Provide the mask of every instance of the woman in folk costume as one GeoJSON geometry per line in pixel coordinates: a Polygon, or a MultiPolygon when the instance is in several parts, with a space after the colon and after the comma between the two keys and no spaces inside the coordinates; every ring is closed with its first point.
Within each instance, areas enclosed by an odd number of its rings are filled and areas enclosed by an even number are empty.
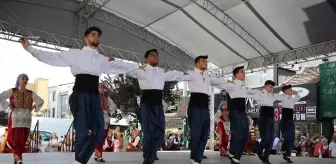
{"type": "Polygon", "coordinates": [[[128,144],[127,143],[126,152],[134,152],[141,151],[141,146],[140,139],[142,138],[140,138],[138,129],[134,128],[133,131],[132,137],[128,144]]]}
{"type": "Polygon", "coordinates": [[[218,113],[216,113],[218,118],[217,125],[217,130],[219,135],[220,145],[220,155],[223,156],[227,156],[228,154],[228,148],[230,136],[230,124],[228,116],[227,103],[228,102],[225,101],[221,102],[218,108],[218,113]]]}
{"type": "Polygon", "coordinates": [[[108,134],[107,138],[106,138],[104,146],[103,145],[104,152],[113,152],[114,149],[113,136],[111,131],[109,131],[108,134]]]}
{"type": "Polygon", "coordinates": [[[96,146],[95,151],[95,156],[94,160],[98,161],[99,162],[105,162],[105,161],[102,156],[103,148],[104,144],[108,134],[110,122],[111,114],[112,111],[116,109],[116,106],[112,99],[107,96],[104,94],[105,88],[106,87],[102,84],[100,84],[98,88],[99,93],[100,97],[101,106],[103,110],[104,118],[104,123],[105,121],[104,128],[104,137],[98,145],[96,146]]]}
{"type": "Polygon", "coordinates": [[[245,151],[246,151],[248,155],[254,155],[252,154],[253,142],[251,132],[252,127],[253,125],[253,121],[251,117],[249,116],[247,116],[249,125],[249,130],[250,134],[249,132],[249,137],[247,145],[245,145],[245,151]]]}
{"type": "Polygon", "coordinates": [[[25,150],[26,142],[29,135],[30,131],[32,116],[31,112],[34,108],[37,113],[42,106],[44,102],[40,97],[30,90],[26,89],[26,87],[28,80],[28,76],[25,74],[20,74],[17,79],[16,87],[3,92],[0,95],[0,106],[4,109],[10,108],[11,110],[8,121],[8,145],[12,150],[14,157],[15,164],[22,164],[22,155],[25,150]],[[9,99],[9,102],[6,100],[9,99]]]}

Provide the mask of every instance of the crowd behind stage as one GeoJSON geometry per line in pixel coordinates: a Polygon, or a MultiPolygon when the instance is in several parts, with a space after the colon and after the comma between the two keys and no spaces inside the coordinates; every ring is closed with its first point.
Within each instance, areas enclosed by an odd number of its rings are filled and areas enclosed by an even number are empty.
{"type": "MultiPolygon", "coordinates": [[[[306,134],[297,137],[293,146],[293,150],[292,154],[296,156],[326,158],[336,158],[336,133],[333,134],[333,139],[329,144],[327,139],[322,134],[318,134],[314,136],[309,136],[306,134]]],[[[141,131],[134,128],[131,134],[129,130],[121,131],[118,125],[116,128],[109,131],[103,147],[104,152],[140,152],[142,147],[142,140],[141,131]]],[[[43,146],[41,138],[37,147],[32,150],[33,146],[38,137],[30,136],[27,142],[26,152],[74,152],[75,148],[73,145],[74,141],[74,137],[68,136],[63,141],[58,139],[56,133],[53,133],[53,135],[50,139],[48,145],[43,146]]],[[[168,131],[168,133],[165,137],[165,141],[160,148],[159,151],[170,151],[189,150],[189,142],[190,138],[188,136],[177,133],[172,133],[168,131]]],[[[251,135],[251,139],[245,147],[244,155],[255,155],[258,150],[258,146],[261,140],[259,134],[257,133],[251,135]]],[[[280,151],[283,140],[283,138],[275,137],[271,154],[276,155],[281,155],[280,151]]],[[[211,149],[213,146],[215,151],[220,151],[220,138],[218,135],[213,142],[209,141],[205,149],[211,149]]],[[[0,149],[2,153],[6,153],[6,150],[0,149]]],[[[1,148],[3,146],[0,141],[1,148]]]]}
{"type": "MultiPolygon", "coordinates": [[[[293,148],[293,153],[297,156],[309,157],[330,158],[336,158],[336,134],[335,132],[333,141],[331,141],[329,145],[327,139],[320,134],[310,137],[304,134],[296,139],[293,148]]],[[[122,132],[118,126],[114,130],[110,130],[108,136],[106,140],[103,148],[105,152],[132,152],[141,151],[141,145],[142,141],[141,132],[136,129],[134,129],[132,134],[127,131],[122,132]]],[[[37,150],[30,150],[30,152],[73,152],[75,148],[72,143],[74,142],[70,136],[65,138],[64,142],[58,139],[55,132],[49,141],[49,143],[45,148],[41,143],[41,139],[37,150]]],[[[165,136],[165,142],[161,147],[159,151],[170,151],[189,150],[189,136],[183,135],[176,133],[170,133],[165,136]]],[[[245,155],[253,155],[257,152],[260,139],[259,135],[256,132],[256,135],[252,135],[250,142],[246,145],[245,150],[245,155]]],[[[277,155],[281,154],[280,150],[283,140],[284,139],[276,137],[274,140],[272,150],[272,154],[277,155]]],[[[220,145],[219,137],[218,136],[214,142],[209,141],[206,148],[209,149],[213,146],[215,151],[219,151],[220,145]]],[[[34,145],[34,141],[36,140],[36,137],[31,137],[27,143],[27,153],[30,145],[34,145]]]]}

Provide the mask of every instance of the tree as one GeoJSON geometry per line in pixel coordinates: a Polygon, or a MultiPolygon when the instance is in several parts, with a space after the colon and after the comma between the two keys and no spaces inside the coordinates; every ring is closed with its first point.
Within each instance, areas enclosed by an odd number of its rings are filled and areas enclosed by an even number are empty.
{"type": "MultiPolygon", "coordinates": [[[[129,112],[134,113],[136,113],[136,109],[139,107],[137,103],[137,97],[141,95],[141,91],[138,82],[138,80],[129,76],[121,75],[117,75],[119,76],[112,77],[108,75],[109,76],[106,76],[102,82],[106,89],[106,94],[114,101],[117,106],[123,113],[128,114],[129,112]]],[[[179,101],[180,97],[178,93],[178,87],[176,92],[172,90],[176,87],[177,87],[177,83],[176,81],[174,82],[166,82],[164,86],[163,94],[163,98],[166,103],[172,105],[176,104],[179,101]]]]}

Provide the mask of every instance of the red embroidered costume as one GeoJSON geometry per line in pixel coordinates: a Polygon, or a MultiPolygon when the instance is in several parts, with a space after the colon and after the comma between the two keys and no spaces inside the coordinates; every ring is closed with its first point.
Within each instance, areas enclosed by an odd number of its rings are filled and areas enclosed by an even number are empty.
{"type": "MultiPolygon", "coordinates": [[[[37,113],[44,103],[42,99],[33,92],[29,90],[24,87],[18,86],[20,87],[10,89],[1,93],[0,96],[0,107],[3,109],[7,109],[9,106],[11,110],[8,121],[8,136],[7,138],[8,146],[13,153],[14,157],[14,161],[19,164],[22,163],[22,155],[25,151],[26,142],[30,132],[32,117],[31,111],[32,112],[33,107],[37,113]],[[8,103],[7,99],[11,100],[8,103]],[[36,104],[33,106],[33,102],[36,104]]],[[[24,76],[26,81],[28,81],[27,75],[23,74],[18,77],[24,76]]]]}
{"type": "Polygon", "coordinates": [[[104,128],[104,137],[102,141],[96,146],[95,151],[95,160],[99,162],[104,162],[103,158],[102,157],[103,147],[108,134],[110,121],[110,115],[111,111],[116,109],[116,106],[112,99],[107,96],[104,95],[104,86],[102,85],[99,86],[100,97],[101,107],[103,111],[104,115],[104,123],[105,121],[104,128]]]}
{"type": "Polygon", "coordinates": [[[252,136],[251,134],[251,130],[253,125],[253,121],[250,116],[248,116],[249,130],[249,137],[248,142],[245,146],[245,151],[250,155],[252,154],[253,144],[252,136]]]}
{"type": "Polygon", "coordinates": [[[217,129],[220,139],[220,155],[222,156],[226,156],[228,152],[228,147],[230,139],[230,124],[228,116],[228,111],[226,107],[226,103],[222,103],[220,106],[220,112],[218,120],[217,129]]]}

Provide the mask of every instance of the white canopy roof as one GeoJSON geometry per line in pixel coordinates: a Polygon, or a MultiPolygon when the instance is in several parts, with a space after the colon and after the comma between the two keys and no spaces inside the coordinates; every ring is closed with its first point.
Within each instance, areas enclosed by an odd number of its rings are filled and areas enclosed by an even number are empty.
{"type": "MultiPolygon", "coordinates": [[[[3,15],[15,13],[24,19],[16,19],[21,24],[71,37],[75,34],[66,32],[65,23],[71,23],[73,28],[74,17],[66,17],[65,11],[73,10],[73,12],[86,17],[89,25],[97,25],[104,30],[103,43],[109,47],[102,47],[107,53],[107,48],[112,49],[116,47],[134,52],[134,54],[126,56],[126,51],[120,50],[111,54],[136,61],[143,61],[143,55],[146,49],[155,48],[159,49],[162,64],[173,68],[188,69],[193,65],[193,58],[204,54],[208,55],[211,62],[222,68],[221,73],[227,73],[232,71],[232,66],[243,65],[250,69],[263,67],[278,63],[286,63],[290,61],[305,61],[317,56],[327,54],[335,51],[336,28],[336,3],[323,0],[212,0],[89,0],[79,1],[68,0],[62,5],[54,3],[47,4],[44,2],[52,0],[15,0],[0,3],[11,7],[12,12],[0,11],[0,23],[7,23],[12,21],[3,15]],[[48,23],[44,17],[37,21],[31,19],[48,14],[48,23]],[[54,15],[55,9],[51,10],[44,9],[49,6],[55,8],[60,12],[54,15]],[[33,5],[39,5],[39,10],[34,10],[33,5]],[[27,14],[28,8],[31,13],[27,14]],[[55,28],[56,24],[60,27],[55,28]]],[[[85,29],[81,28],[80,34],[85,29]]]]}

